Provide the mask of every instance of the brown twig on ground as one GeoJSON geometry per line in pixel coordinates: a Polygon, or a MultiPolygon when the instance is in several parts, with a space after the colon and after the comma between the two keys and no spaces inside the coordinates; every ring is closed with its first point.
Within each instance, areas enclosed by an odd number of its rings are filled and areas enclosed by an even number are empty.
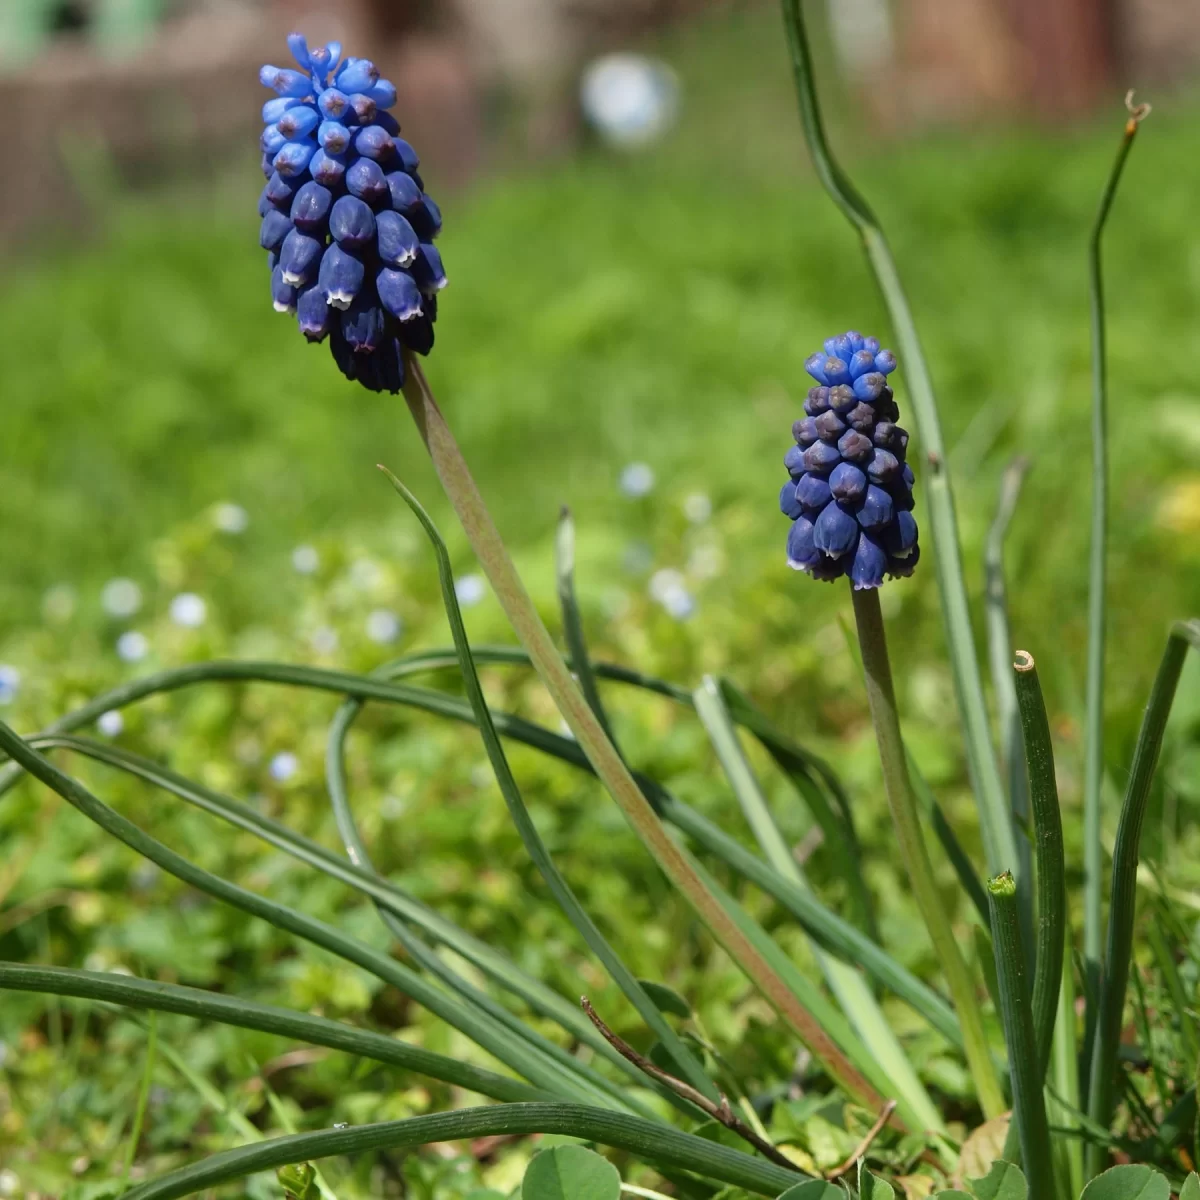
{"type": "Polygon", "coordinates": [[[859,1159],[863,1157],[881,1131],[887,1123],[897,1104],[896,1099],[890,1099],[884,1106],[875,1122],[847,1159],[832,1171],[826,1174],[826,1181],[833,1181],[848,1173],[859,1159]]]}
{"type": "Polygon", "coordinates": [[[715,1103],[684,1081],[663,1070],[628,1044],[609,1028],[595,1011],[587,997],[583,995],[580,1000],[582,1009],[600,1033],[620,1054],[646,1074],[664,1084],[749,1143],[769,1160],[790,1170],[798,1171],[797,1165],[773,1145],[761,1137],[737,1116],[725,1095],[721,1093],[719,1105],[715,1103]]]}

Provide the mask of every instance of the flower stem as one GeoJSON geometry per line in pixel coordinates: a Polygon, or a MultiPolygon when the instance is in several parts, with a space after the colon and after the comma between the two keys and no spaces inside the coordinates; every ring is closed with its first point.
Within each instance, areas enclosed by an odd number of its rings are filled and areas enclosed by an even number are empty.
{"type": "Polygon", "coordinates": [[[933,556],[959,710],[963,728],[967,764],[979,812],[981,833],[989,872],[997,873],[1016,862],[1016,846],[1011,817],[992,743],[980,669],[973,636],[948,465],[934,390],[915,324],[895,262],[877,218],[833,156],[827,140],[816,87],[801,0],[782,0],[783,18],[790,51],[803,131],[818,176],[831,198],[856,231],[894,327],[898,349],[905,364],[908,391],[928,470],[922,479],[928,511],[933,556]]]}
{"type": "Polygon", "coordinates": [[[671,838],[586,701],[526,591],[459,448],[416,359],[407,354],[404,397],[450,501],[508,619],[585,756],[653,858],[735,962],[848,1095],[865,1106],[878,1109],[884,1101],[762,955],[704,883],[678,844],[671,838]]]}
{"type": "Polygon", "coordinates": [[[925,845],[901,735],[883,621],[877,590],[851,590],[862,657],[866,688],[881,761],[885,789],[901,854],[918,906],[947,979],[963,1033],[965,1053],[983,1111],[989,1119],[1002,1113],[1006,1106],[990,1054],[974,983],[957,943],[945,906],[937,891],[932,865],[925,845]]]}

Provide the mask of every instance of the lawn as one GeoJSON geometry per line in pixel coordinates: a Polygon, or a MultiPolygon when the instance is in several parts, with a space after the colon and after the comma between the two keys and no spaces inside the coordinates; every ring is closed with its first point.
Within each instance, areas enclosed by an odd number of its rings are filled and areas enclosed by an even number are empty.
{"type": "MultiPolygon", "coordinates": [[[[653,151],[621,158],[593,146],[558,161],[499,173],[447,201],[442,247],[450,275],[428,372],[535,597],[554,621],[553,529],[564,502],[578,522],[580,596],[596,652],[693,685],[707,672],[729,674],[795,735],[832,759],[852,789],[888,944],[911,965],[933,969],[891,855],[860,677],[841,626],[846,596],[787,571],[776,496],[806,381],[802,362],[831,331],[889,332],[856,243],[807,170],[774,12],[737,11],[665,39],[660,49],[682,75],[682,123],[653,151]],[[654,486],[631,497],[627,467],[648,465],[654,486]],[[682,586],[694,605],[667,611],[682,586]]],[[[0,660],[20,673],[0,716],[31,729],[84,696],[149,669],[221,655],[368,668],[395,653],[448,641],[432,560],[411,517],[372,468],[386,462],[425,500],[449,540],[464,597],[475,599],[475,568],[398,399],[359,391],[270,308],[249,164],[225,177],[117,199],[101,233],[36,250],[0,281],[0,557],[0,660]],[[138,583],[140,611],[106,613],[101,590],[117,576],[138,583]],[[180,593],[204,600],[203,623],[180,623],[180,593]]],[[[924,133],[908,142],[845,129],[845,161],[888,229],[926,342],[947,433],[963,545],[982,647],[982,549],[1004,467],[1019,452],[1032,461],[1007,548],[1013,641],[1038,655],[1058,745],[1069,854],[1078,826],[1090,460],[1086,236],[1124,115],[1116,102],[1091,125],[1060,131],[1003,127],[924,133]]],[[[1119,785],[1169,620],[1195,613],[1200,589],[1200,398],[1194,368],[1200,259],[1195,97],[1163,97],[1134,151],[1108,233],[1112,488],[1108,762],[1119,785]]],[[[27,785],[0,801],[0,957],[133,970],[399,1028],[441,1050],[460,1048],[441,1027],[328,960],[191,896],[27,785]]],[[[396,879],[572,996],[582,978],[633,1037],[637,1022],[546,902],[469,732],[374,712],[352,742],[352,779],[367,837],[396,879]]],[[[599,789],[517,752],[516,769],[560,865],[632,966],[689,994],[714,1036],[754,1074],[785,1074],[792,1052],[766,1036],[762,1009],[673,898],[599,789]]],[[[130,1122],[145,1032],[105,1012],[9,997],[0,1009],[0,1147],[28,1188],[58,1194],[70,1177],[99,1181],[130,1122]]],[[[320,764],[332,702],[249,686],[157,699],[103,731],[336,845],[320,764]]],[[[968,844],[977,847],[930,561],[885,593],[906,732],[968,844]]],[[[370,910],[237,835],[95,769],[79,769],[126,812],[205,865],[388,945],[370,910]]],[[[613,705],[629,757],[742,837],[736,810],[692,720],[614,692],[613,705]]],[[[1147,846],[1180,884],[1196,886],[1200,676],[1188,667],[1147,846]]],[[[334,1056],[271,1077],[301,1125],[423,1111],[432,1099],[417,1082],[355,1076],[334,1056]]],[[[175,1018],[161,1025],[230,1105],[277,1129],[259,1072],[284,1043],[227,1029],[194,1036],[175,1018]]],[[[162,1164],[186,1144],[227,1145],[231,1136],[181,1070],[160,1063],[147,1142],[162,1164]]],[[[557,724],[543,693],[512,672],[488,679],[496,700],[557,724]]],[[[486,588],[466,613],[473,639],[512,640],[486,588]]],[[[770,783],[788,836],[803,841],[812,822],[778,780],[770,783]]],[[[809,870],[834,902],[840,884],[817,848],[809,870]]],[[[926,1076],[951,1093],[961,1081],[931,1052],[926,1076]]],[[[344,1196],[366,1195],[367,1179],[345,1176],[344,1196]]],[[[780,921],[761,897],[748,897],[764,920],[780,921]]]]}

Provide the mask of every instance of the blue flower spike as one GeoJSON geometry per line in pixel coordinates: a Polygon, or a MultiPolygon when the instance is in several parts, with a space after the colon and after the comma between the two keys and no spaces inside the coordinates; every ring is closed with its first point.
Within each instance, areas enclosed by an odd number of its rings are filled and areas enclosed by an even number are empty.
{"type": "Polygon", "coordinates": [[[790,477],[779,494],[779,508],[792,523],[787,542],[788,565],[817,579],[828,582],[847,575],[856,590],[880,588],[886,577],[911,577],[919,559],[918,530],[913,514],[913,472],[905,461],[910,435],[898,425],[899,411],[887,377],[897,369],[897,358],[874,338],[852,331],[825,340],[822,350],[806,359],[805,369],[818,385],[810,389],[804,405],[805,415],[792,425],[794,443],[783,460],[790,477]]]}
{"type": "MultiPolygon", "coordinates": [[[[286,41],[296,67],[263,66],[259,80],[276,94],[262,105],[262,167],[267,183],[258,200],[261,245],[267,252],[273,307],[294,317],[302,335],[310,342],[327,341],[341,372],[370,390],[398,392],[405,381],[404,352],[428,354],[433,346],[438,292],[447,283],[441,257],[432,243],[441,228],[441,210],[424,192],[416,151],[400,135],[400,125],[389,111],[397,102],[397,90],[368,58],[343,57],[340,43],[311,47],[303,35],[293,32],[286,41]]],[[[875,362],[878,346],[870,349],[874,373],[889,369],[875,362]]],[[[881,450],[896,453],[894,441],[877,443],[881,450]]],[[[892,540],[904,555],[903,537],[892,540]]]]}

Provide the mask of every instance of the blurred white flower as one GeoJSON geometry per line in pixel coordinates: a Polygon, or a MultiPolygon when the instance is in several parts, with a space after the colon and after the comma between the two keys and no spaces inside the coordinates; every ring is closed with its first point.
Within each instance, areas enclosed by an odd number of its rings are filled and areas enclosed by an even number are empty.
{"type": "Polygon", "coordinates": [[[272,759],[269,766],[269,773],[276,782],[285,782],[295,774],[299,766],[298,758],[293,753],[285,751],[276,754],[272,759]]]}
{"type": "Polygon", "coordinates": [[[641,462],[635,462],[626,466],[622,472],[619,483],[620,489],[625,495],[631,498],[637,498],[647,495],[653,490],[655,483],[655,476],[653,470],[648,464],[641,462]]]}
{"type": "Polygon", "coordinates": [[[455,591],[457,599],[461,607],[472,607],[484,599],[486,592],[486,583],[481,575],[472,573],[463,576],[455,581],[455,591]]]}
{"type": "Polygon", "coordinates": [[[663,134],[674,122],[678,109],[679,87],[675,73],[662,61],[631,53],[602,55],[586,68],[582,78],[580,96],[583,110],[588,120],[606,140],[615,145],[631,148],[647,144],[663,134]]]}
{"type": "Polygon", "coordinates": [[[146,637],[139,631],[131,630],[121,634],[116,643],[117,654],[124,661],[132,663],[140,661],[145,658],[149,650],[149,643],[146,637]]]}
{"type": "Polygon", "coordinates": [[[707,579],[716,577],[722,570],[725,560],[723,552],[717,545],[710,543],[704,543],[695,547],[689,557],[687,566],[689,574],[698,579],[707,579]]]}
{"type": "Polygon", "coordinates": [[[20,1184],[20,1179],[14,1171],[8,1168],[0,1169],[0,1196],[6,1197],[16,1196],[20,1184]]]}
{"type": "Polygon", "coordinates": [[[171,620],[176,624],[188,628],[197,628],[205,623],[207,616],[207,606],[205,600],[194,593],[186,592],[175,596],[171,602],[169,611],[171,620]]]}
{"type": "Polygon", "coordinates": [[[114,617],[128,617],[137,613],[142,605],[142,590],[136,582],[127,578],[114,578],[105,584],[101,593],[101,604],[106,613],[114,617]]]}
{"type": "Polygon", "coordinates": [[[336,650],[339,644],[339,637],[336,630],[328,626],[321,626],[314,631],[310,639],[313,649],[321,654],[331,654],[336,650]]]}
{"type": "Polygon", "coordinates": [[[156,883],[160,874],[160,869],[155,863],[144,861],[132,872],[131,883],[135,890],[144,892],[150,890],[156,883]]]}
{"type": "Polygon", "coordinates": [[[72,617],[75,611],[77,600],[75,589],[70,584],[62,583],[51,586],[44,594],[42,602],[42,614],[46,620],[55,623],[64,623],[72,617]]]}
{"type": "Polygon", "coordinates": [[[353,585],[357,588],[364,590],[369,590],[378,586],[383,581],[383,571],[380,565],[375,560],[368,558],[358,558],[350,566],[350,578],[353,585]]]}
{"type": "Polygon", "coordinates": [[[700,525],[706,523],[712,515],[712,503],[707,494],[699,492],[694,492],[685,497],[682,507],[686,519],[693,524],[700,525]]]}
{"type": "Polygon", "coordinates": [[[110,737],[116,737],[124,730],[125,724],[122,713],[117,710],[109,710],[101,715],[97,722],[97,729],[104,735],[110,737]]]}
{"type": "Polygon", "coordinates": [[[672,568],[664,568],[655,572],[649,583],[649,592],[652,598],[677,620],[683,620],[691,616],[695,610],[695,601],[686,586],[684,577],[679,571],[672,568]]]}
{"type": "Polygon", "coordinates": [[[319,556],[317,551],[313,546],[305,544],[297,547],[293,551],[291,557],[293,568],[299,573],[307,575],[315,573],[319,566],[319,556]]]}
{"type": "Polygon", "coordinates": [[[366,634],[373,641],[380,644],[392,643],[399,637],[402,627],[402,623],[398,615],[388,609],[376,609],[369,614],[366,621],[366,634]]]}
{"type": "Polygon", "coordinates": [[[648,544],[642,541],[628,543],[623,552],[623,567],[629,574],[641,574],[649,570],[653,564],[653,550],[648,544]]]}
{"type": "Polygon", "coordinates": [[[0,664],[0,704],[11,704],[15,699],[19,690],[21,679],[21,674],[17,668],[8,664],[0,664]]]}
{"type": "Polygon", "coordinates": [[[249,523],[249,516],[245,508],[235,503],[229,502],[224,502],[215,506],[212,516],[215,527],[222,532],[232,534],[239,534],[245,531],[249,523]]]}

